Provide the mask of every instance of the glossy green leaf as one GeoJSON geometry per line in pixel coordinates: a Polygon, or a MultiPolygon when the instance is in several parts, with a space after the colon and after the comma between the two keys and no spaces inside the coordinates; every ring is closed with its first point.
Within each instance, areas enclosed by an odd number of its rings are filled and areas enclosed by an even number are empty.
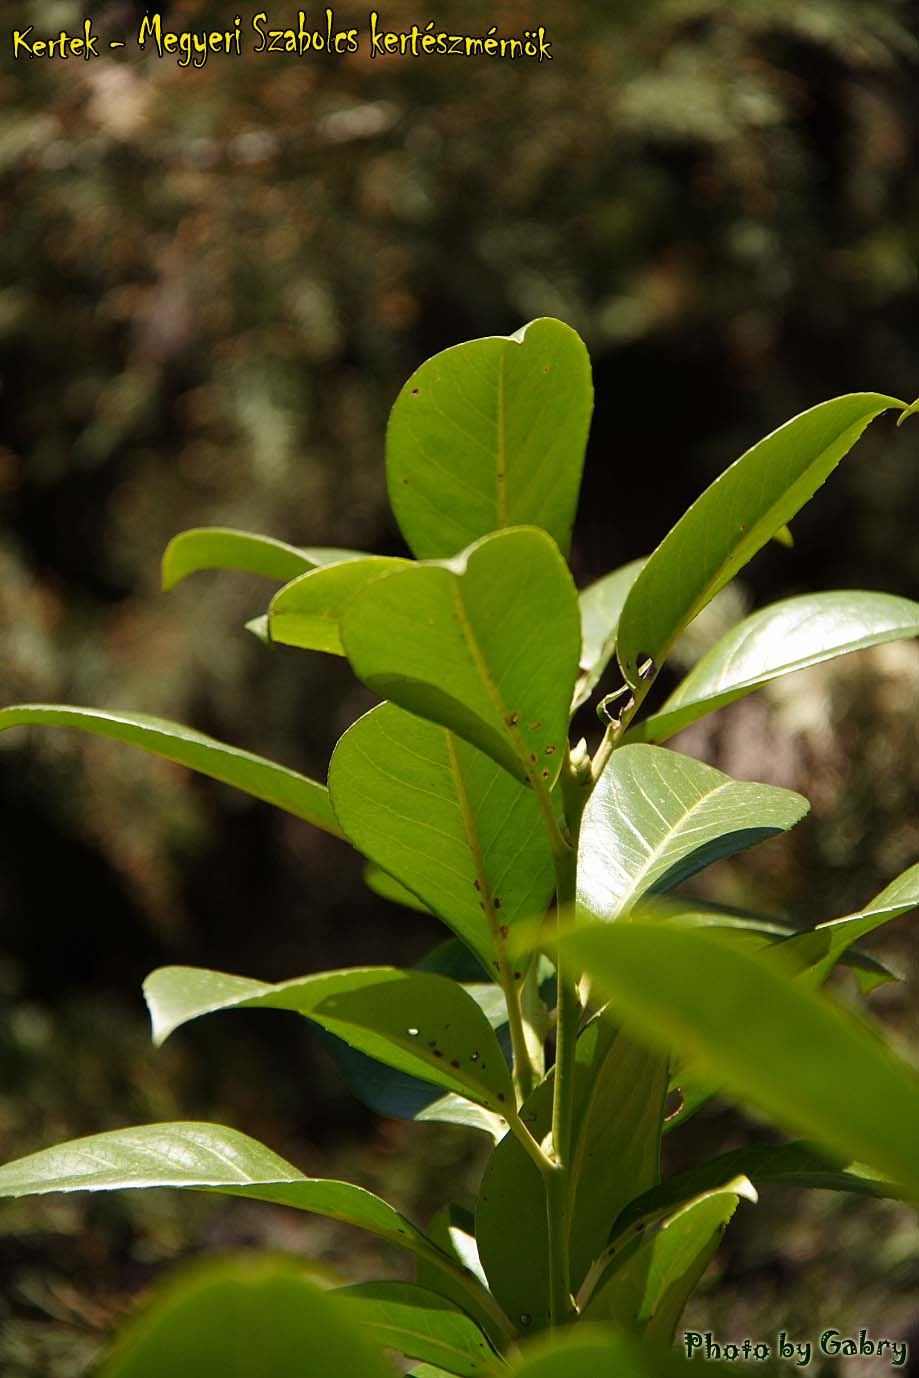
{"type": "Polygon", "coordinates": [[[611,1320],[627,1328],[640,1327],[649,1337],[669,1343],[686,1303],[713,1256],[742,1196],[756,1202],[756,1193],[749,1181],[740,1175],[724,1185],[705,1192],[684,1204],[620,1260],[615,1258],[608,1273],[600,1280],[584,1311],[585,1318],[611,1320]]]}
{"type": "Polygon", "coordinates": [[[230,569],[259,575],[285,583],[313,568],[330,562],[362,558],[359,552],[330,548],[298,548],[276,539],[230,528],[211,527],[191,529],[181,533],[170,541],[164,553],[162,564],[162,581],[164,590],[169,590],[192,573],[215,569],[230,569]]]}
{"type": "Polygon", "coordinates": [[[647,657],[660,666],[678,634],[705,605],[811,498],[876,417],[890,408],[901,409],[901,401],[870,392],[834,398],[798,415],[750,449],[711,484],[681,518],[650,557],[629,594],[620,619],[617,653],[623,673],[634,689],[640,684],[640,668],[647,657]]]}
{"type": "Polygon", "coordinates": [[[646,745],[624,746],[613,753],[590,798],[583,818],[578,866],[578,903],[580,911],[607,922],[623,914],[645,893],[671,888],[714,860],[725,857],[792,827],[808,811],[808,801],[794,792],[767,785],[736,781],[714,768],[673,751],[646,745]]]}
{"type": "Polygon", "coordinates": [[[474,950],[489,971],[495,972],[499,952],[504,953],[506,932],[517,921],[543,913],[555,889],[552,858],[535,795],[489,758],[442,727],[405,712],[391,704],[383,704],[364,716],[345,733],[335,750],[329,772],[331,798],[342,829],[360,851],[412,892],[474,950]]]}
{"type": "MultiPolygon", "coordinates": [[[[593,1258],[603,1250],[613,1222],[628,1201],[658,1180],[660,1130],[667,1075],[667,1058],[639,1046],[603,1017],[593,1019],[579,1037],[576,1052],[572,1152],[576,1185],[570,1205],[572,1283],[577,1288],[593,1258]]],[[[546,1327],[549,1319],[549,1295],[545,1261],[548,1249],[544,1185],[539,1172],[517,1140],[508,1135],[496,1148],[485,1170],[476,1213],[476,1236],[483,1266],[494,1294],[517,1325],[527,1332],[546,1327]]],[[[520,1114],[539,1141],[551,1126],[552,1076],[537,1087],[520,1114]]]]}
{"type": "Polygon", "coordinates": [[[569,711],[580,651],[580,624],[576,592],[569,570],[550,537],[534,528],[515,528],[484,538],[447,566],[415,566],[373,581],[348,601],[341,622],[342,639],[354,670],[371,689],[419,716],[442,725],[489,755],[517,777],[546,792],[553,787],[565,755],[569,711]]]}
{"type": "Polygon", "coordinates": [[[272,985],[246,978],[194,968],[166,967],[153,972],[143,985],[157,1043],[162,1043],[178,1026],[202,1015],[235,1008],[281,1008],[304,1015],[366,1054],[472,1100],[499,1114],[514,1102],[510,1074],[494,1032],[477,1003],[455,982],[433,973],[378,967],[329,972],[272,985]]]}
{"type": "Polygon", "coordinates": [[[298,1169],[256,1141],[232,1129],[208,1123],[178,1122],[135,1127],[95,1135],[45,1149],[0,1167],[0,1197],[16,1198],[57,1192],[118,1190],[163,1187],[206,1190],[281,1204],[358,1226],[403,1248],[437,1261],[439,1253],[425,1235],[384,1201],[364,1189],[345,1182],[305,1177],[298,1169]]]}
{"type": "Polygon", "coordinates": [[[296,647],[341,655],[345,654],[340,635],[340,621],[345,604],[356,591],[380,576],[411,565],[409,560],[374,556],[368,556],[327,565],[312,570],[289,583],[276,594],[270,605],[268,616],[268,634],[271,641],[296,647]]]}
{"type": "Polygon", "coordinates": [[[256,1375],[265,1378],[394,1378],[394,1370],[353,1325],[353,1318],[335,1294],[316,1286],[303,1264],[290,1260],[248,1257],[200,1263],[172,1277],[146,1300],[139,1314],[131,1316],[96,1378],[228,1378],[256,1375]]]}
{"type": "Polygon", "coordinates": [[[620,615],[626,599],[638,575],[646,562],[640,558],[606,575],[582,591],[579,596],[582,628],[582,645],[579,674],[572,707],[572,712],[589,699],[614,654],[620,615]]]}
{"type": "Polygon", "coordinates": [[[804,1141],[782,1144],[758,1144],[731,1150],[670,1178],[632,1200],[616,1221],[613,1230],[613,1243],[630,1229],[653,1224],[702,1194],[722,1187],[737,1176],[747,1177],[755,1186],[772,1185],[830,1190],[877,1197],[899,1197],[896,1186],[853,1165],[844,1164],[804,1141]]]}
{"type": "MultiPolygon", "coordinates": [[[[428,1224],[427,1230],[428,1236],[442,1252],[453,1258],[459,1266],[472,1273],[486,1290],[487,1282],[479,1257],[475,1235],[475,1222],[473,1212],[460,1204],[451,1202],[435,1214],[428,1224]]],[[[502,1325],[496,1324],[496,1318],[483,1307],[451,1277],[419,1258],[416,1268],[416,1280],[420,1285],[445,1297],[467,1312],[497,1348],[501,1349],[514,1336],[514,1330],[505,1319],[502,1325]]]]}
{"type": "Polygon", "coordinates": [[[788,599],[758,611],[728,632],[693,668],[658,712],[628,731],[630,741],[662,741],[703,716],[751,692],[777,677],[867,647],[919,635],[919,602],[880,593],[852,591],[810,594],[788,599]]]}
{"type": "Polygon", "coordinates": [[[593,399],[590,363],[584,344],[571,328],[558,321],[543,317],[510,336],[475,340],[446,350],[423,363],[400,392],[389,421],[386,444],[387,481],[391,505],[407,543],[419,559],[448,558],[482,536],[511,525],[541,526],[567,552],[577,502],[593,399]]]}
{"type": "Polygon", "coordinates": [[[449,1300],[421,1286],[404,1282],[370,1282],[337,1289],[335,1296],[351,1313],[362,1331],[367,1333],[381,1346],[398,1350],[408,1357],[431,1362],[461,1378],[481,1378],[507,1371],[507,1366],[472,1319],[449,1300]]]}
{"type": "Polygon", "coordinates": [[[560,947],[586,970],[637,1034],[657,1045],[671,1043],[683,1051],[696,1073],[724,1086],[732,1096],[758,1106],[785,1129],[806,1134],[831,1151],[867,1165],[919,1196],[919,1077],[861,1025],[821,995],[804,990],[758,954],[740,953],[706,932],[636,922],[583,928],[562,938],[560,947]]]}
{"type": "Polygon", "coordinates": [[[284,766],[214,739],[185,726],[147,715],[60,705],[26,704],[0,709],[0,731],[11,727],[33,725],[69,727],[138,747],[250,794],[338,836],[341,831],[333,812],[325,786],[284,766]]]}
{"type": "Polygon", "coordinates": [[[880,892],[864,909],[855,914],[823,923],[811,930],[791,936],[778,946],[781,959],[806,966],[811,984],[816,985],[824,981],[835,965],[849,956],[852,944],[890,921],[919,907],[919,863],[905,871],[880,892]]]}

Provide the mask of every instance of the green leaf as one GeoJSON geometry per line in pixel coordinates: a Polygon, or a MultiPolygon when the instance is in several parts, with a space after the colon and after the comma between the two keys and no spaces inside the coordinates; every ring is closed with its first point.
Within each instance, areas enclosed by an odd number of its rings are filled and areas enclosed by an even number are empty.
{"type": "MultiPolygon", "coordinates": [[[[690,1369],[690,1362],[666,1347],[640,1342],[628,1334],[614,1333],[602,1325],[580,1320],[575,1327],[560,1332],[529,1347],[521,1363],[513,1369],[514,1378],[672,1378],[676,1375],[683,1375],[690,1369]]],[[[715,1363],[705,1363],[705,1374],[715,1378],[737,1371],[715,1363]]]]}
{"type": "MultiPolygon", "coordinates": [[[[473,1212],[458,1203],[450,1202],[438,1212],[428,1223],[428,1236],[441,1250],[478,1279],[482,1287],[487,1290],[487,1280],[481,1266],[475,1236],[475,1225],[473,1212]]],[[[470,1315],[498,1349],[502,1348],[515,1334],[505,1319],[503,1326],[496,1325],[495,1317],[482,1307],[451,1278],[423,1260],[418,1259],[415,1278],[420,1285],[445,1297],[470,1315]]]]}
{"type": "Polygon", "coordinates": [[[684,1053],[696,1073],[723,1085],[732,1096],[760,1107],[783,1128],[810,1136],[831,1151],[866,1164],[915,1195],[919,1195],[919,1078],[870,1032],[821,995],[802,989],[762,956],[735,951],[709,934],[679,927],[634,923],[585,927],[562,938],[559,947],[588,972],[636,1034],[656,1045],[671,1042],[684,1053]]]}
{"type": "Polygon", "coordinates": [[[391,505],[406,542],[420,560],[449,557],[482,536],[511,525],[541,526],[567,552],[577,502],[593,399],[589,356],[577,333],[558,321],[543,317],[508,337],[490,337],[453,347],[424,362],[402,389],[391,414],[386,439],[387,480],[391,505]]]}
{"type": "Polygon", "coordinates": [[[722,1187],[737,1176],[744,1176],[756,1186],[769,1185],[823,1189],[877,1197],[899,1197],[895,1185],[869,1175],[855,1165],[848,1166],[804,1141],[782,1144],[758,1144],[731,1150],[679,1174],[656,1186],[631,1201],[614,1224],[612,1248],[623,1234],[638,1226],[647,1227],[704,1193],[722,1187]]]}
{"type": "Polygon", "coordinates": [[[133,745],[241,790],[311,823],[336,836],[342,836],[333,812],[325,786],[286,767],[235,747],[227,745],[185,726],[147,715],[59,705],[27,704],[0,709],[0,730],[23,725],[63,726],[133,745]]]}
{"type": "Polygon", "coordinates": [[[371,689],[421,717],[441,724],[489,755],[518,778],[546,792],[554,786],[565,755],[569,711],[580,651],[580,626],[576,591],[567,566],[549,536],[533,528],[515,528],[484,538],[447,566],[416,566],[373,581],[348,601],[341,624],[343,642],[354,670],[371,689]]]}
{"type": "Polygon", "coordinates": [[[269,639],[277,643],[344,656],[345,652],[340,638],[340,621],[345,604],[355,592],[374,579],[398,569],[411,567],[411,561],[388,557],[368,556],[326,565],[312,570],[289,583],[276,594],[269,607],[268,620],[269,639]]]}
{"type": "Polygon", "coordinates": [[[892,920],[919,907],[919,863],[909,868],[888,885],[862,910],[855,914],[823,923],[811,930],[793,935],[777,945],[776,951],[783,961],[790,961],[793,966],[806,966],[811,986],[822,983],[836,964],[846,959],[852,944],[892,920]]]}
{"type": "Polygon", "coordinates": [[[153,972],[143,985],[158,1045],[179,1026],[202,1015],[234,1008],[282,1008],[308,1017],[359,1050],[394,1067],[473,1100],[500,1115],[514,1102],[510,1075],[495,1034],[478,1005],[457,982],[433,973],[378,967],[329,972],[273,985],[198,968],[166,967],[153,972]]]}
{"type": "Polygon", "coordinates": [[[701,717],[753,691],[776,677],[870,646],[919,635],[919,603],[886,594],[854,591],[810,594],[784,600],[754,613],[728,632],[692,669],[658,712],[628,731],[628,740],[663,741],[701,717]]]}
{"type": "Polygon", "coordinates": [[[589,699],[614,654],[620,615],[626,599],[646,560],[638,559],[606,575],[582,591],[579,596],[582,628],[582,645],[579,676],[572,707],[573,712],[589,699]]]}
{"type": "Polygon", "coordinates": [[[0,1197],[16,1198],[57,1192],[100,1191],[162,1187],[205,1190],[281,1204],[358,1226],[392,1243],[436,1262],[442,1256],[425,1235],[384,1201],[364,1189],[345,1182],[305,1177],[298,1169],[256,1141],[232,1129],[208,1123],[176,1122],[129,1128],[90,1136],[40,1151],[0,1167],[0,1197]]]}
{"type": "MultiPolygon", "coordinates": [[[[636,1044],[601,1015],[592,1020],[579,1037],[576,1052],[572,1146],[573,1177],[576,1184],[570,1206],[572,1284],[578,1287],[588,1266],[606,1243],[612,1223],[629,1200],[658,1180],[660,1129],[667,1075],[667,1059],[636,1044]]],[[[493,1292],[510,1317],[525,1330],[533,1332],[549,1324],[549,1296],[545,1265],[548,1248],[544,1185],[537,1168],[517,1140],[509,1135],[496,1147],[485,1170],[476,1215],[476,1234],[481,1260],[493,1292]]],[[[539,1141],[551,1126],[552,1076],[538,1086],[520,1114],[539,1141]]]]}
{"type": "Polygon", "coordinates": [[[489,971],[494,972],[509,929],[518,921],[544,912],[555,888],[551,854],[535,796],[484,755],[442,727],[413,716],[388,703],[375,708],[352,726],[339,741],[330,764],[329,783],[334,810],[349,840],[366,856],[407,888],[472,948],[489,971]]]}
{"type": "Polygon", "coordinates": [[[399,881],[391,876],[380,867],[372,863],[368,863],[363,872],[364,882],[371,891],[390,902],[428,915],[432,912],[428,905],[399,881]]]}
{"type": "Polygon", "coordinates": [[[338,1289],[335,1294],[357,1321],[360,1330],[368,1332],[379,1345],[398,1350],[408,1357],[431,1362],[462,1378],[481,1378],[506,1372],[507,1366],[472,1319],[449,1300],[421,1286],[403,1282],[370,1282],[338,1289]]]}
{"type": "Polygon", "coordinates": [[[634,689],[641,683],[640,668],[648,657],[659,667],[679,633],[705,605],[811,498],[860,437],[870,422],[884,411],[904,406],[899,400],[872,393],[857,393],[827,401],[797,416],[751,448],[711,484],[681,518],[650,557],[629,594],[620,619],[617,653],[624,676],[634,689]]]}
{"type": "Polygon", "coordinates": [[[756,1202],[756,1191],[745,1177],[739,1176],[726,1184],[710,1190],[685,1203],[633,1249],[613,1261],[608,1273],[601,1279],[583,1313],[587,1319],[609,1319],[627,1328],[640,1327],[650,1338],[671,1343],[678,1322],[688,1300],[712,1258],[741,1197],[756,1202]]]}
{"type": "Polygon", "coordinates": [[[675,752],[646,745],[624,746],[613,753],[589,800],[583,818],[578,866],[578,902],[580,910],[606,922],[619,917],[646,893],[671,888],[706,865],[793,826],[809,808],[807,801],[795,792],[761,784],[736,781],[716,769],[675,752]]]}
{"type": "Polygon", "coordinates": [[[168,1375],[192,1375],[196,1378],[228,1378],[232,1375],[253,1374],[265,1378],[394,1378],[394,1371],[356,1329],[347,1309],[334,1293],[323,1290],[312,1281],[306,1268],[296,1261],[249,1257],[199,1264],[172,1277],[146,1300],[139,1315],[132,1314],[96,1378],[164,1378],[168,1375]]]}
{"type": "Polygon", "coordinates": [[[162,564],[162,582],[164,590],[169,590],[193,572],[215,569],[229,569],[256,574],[285,583],[313,568],[330,562],[362,558],[360,553],[330,548],[298,548],[273,538],[228,528],[211,527],[191,529],[179,534],[170,541],[164,553],[162,564]]]}

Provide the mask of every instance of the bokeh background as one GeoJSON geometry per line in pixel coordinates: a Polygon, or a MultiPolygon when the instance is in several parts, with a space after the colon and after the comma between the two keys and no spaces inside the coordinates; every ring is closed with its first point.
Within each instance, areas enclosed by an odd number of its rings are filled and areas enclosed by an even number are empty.
{"type": "MultiPolygon", "coordinates": [[[[66,0],[32,0],[6,10],[0,54],[0,702],[57,699],[168,715],[321,777],[336,737],[371,701],[338,660],[259,646],[242,625],[265,607],[269,586],[239,575],[197,576],[166,597],[158,591],[158,557],[175,531],[197,524],[239,525],[301,543],[400,551],[384,494],[383,437],[388,408],[411,369],[436,350],[552,313],[582,332],[594,359],[597,405],[573,560],[580,583],[650,549],[700,489],[747,446],[799,410],[846,390],[919,393],[919,15],[905,0],[568,0],[432,3],[429,14],[463,28],[548,26],[552,63],[216,55],[198,72],[129,48],[90,62],[12,62],[5,37],[9,26],[78,27],[86,8],[66,0]]],[[[151,1052],[139,984],[152,965],[179,960],[274,979],[357,961],[413,961],[439,938],[433,924],[369,895],[350,850],[257,803],[140,754],[61,731],[0,737],[0,1156],[8,1158],[69,1136],[160,1118],[217,1118],[258,1136],[311,1171],[354,1177],[421,1217],[474,1185],[484,1149],[471,1132],[377,1120],[352,1100],[310,1031],[282,1015],[224,1016],[151,1052]]],[[[919,653],[906,643],[800,675],[699,725],[684,746],[732,772],[801,788],[815,808],[793,836],[712,872],[707,894],[808,922],[853,910],[919,855],[919,653]]],[[[308,1255],[351,1277],[402,1264],[351,1233],[270,1207],[162,1195],[24,1202],[0,1212],[0,1370],[11,1378],[79,1378],[135,1295],[177,1260],[212,1249],[272,1246],[308,1255]]],[[[852,1325],[918,1343],[919,1242],[913,1214],[890,1205],[773,1190],[740,1214],[687,1319],[734,1339],[852,1325]]],[[[806,588],[869,587],[919,598],[919,432],[882,419],[795,526],[795,549],[769,548],[679,651],[688,663],[725,617],[806,588]]],[[[875,1010],[906,1054],[919,1058],[916,945],[906,918],[873,945],[908,978],[872,997],[875,1010]]],[[[675,1166],[765,1131],[719,1104],[682,1131],[669,1150],[675,1166]]],[[[158,8],[174,29],[223,26],[227,6],[178,0],[158,8]]],[[[97,0],[93,25],[107,37],[134,33],[144,6],[97,0]]],[[[417,6],[393,0],[382,11],[391,28],[419,19],[417,6]]],[[[366,29],[367,13],[348,5],[335,19],[366,29]]],[[[869,1372],[814,1362],[813,1374],[869,1372]]]]}

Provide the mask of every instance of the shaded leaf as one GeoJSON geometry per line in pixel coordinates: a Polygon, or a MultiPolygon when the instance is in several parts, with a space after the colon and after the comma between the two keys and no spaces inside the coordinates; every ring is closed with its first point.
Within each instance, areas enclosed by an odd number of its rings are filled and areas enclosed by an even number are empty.
{"type": "Polygon", "coordinates": [[[247,1257],[196,1265],[171,1278],[146,1301],[139,1315],[132,1315],[96,1378],[156,1378],[184,1374],[200,1378],[226,1378],[233,1374],[257,1374],[262,1378],[382,1378],[395,1372],[356,1329],[346,1307],[331,1293],[314,1284],[304,1266],[292,1260],[247,1257]]]}
{"type": "Polygon", "coordinates": [[[375,864],[369,862],[363,872],[363,879],[368,888],[382,898],[399,905],[427,914],[432,912],[429,906],[404,885],[375,864]]]}
{"type": "Polygon", "coordinates": [[[614,654],[620,614],[630,590],[645,562],[644,558],[634,561],[608,574],[581,591],[579,596],[582,630],[582,644],[579,675],[572,706],[572,712],[589,699],[614,654]]]}
{"type": "Polygon", "coordinates": [[[534,525],[548,532],[563,551],[567,551],[576,507],[593,400],[590,363],[584,344],[571,328],[558,321],[543,317],[510,336],[479,339],[443,351],[421,365],[404,386],[392,410],[386,437],[387,480],[391,505],[406,542],[419,559],[450,557],[480,537],[510,525],[534,525]]]}
{"type": "Polygon", "coordinates": [[[218,741],[183,725],[146,715],[60,705],[26,704],[0,709],[0,729],[28,725],[63,726],[133,745],[241,790],[309,822],[336,836],[341,836],[341,830],[334,815],[325,786],[286,767],[243,750],[218,741]]]}
{"type": "Polygon", "coordinates": [[[340,619],[347,600],[360,588],[379,576],[412,565],[408,560],[377,556],[366,556],[313,569],[288,583],[275,596],[270,605],[268,615],[268,636],[272,642],[345,656],[340,636],[340,619]]]}
{"type": "Polygon", "coordinates": [[[867,647],[919,635],[919,602],[874,592],[847,591],[810,594],[791,598],[758,611],[730,630],[693,668],[658,712],[631,728],[627,735],[630,741],[663,741],[703,716],[742,697],[777,677],[867,647]]]}
{"type": "Polygon", "coordinates": [[[499,1115],[514,1102],[510,1075],[495,1034],[478,1005],[456,982],[432,973],[377,967],[329,972],[272,985],[242,977],[195,968],[174,966],[158,969],[144,982],[144,993],[151,1013],[156,1043],[162,1043],[178,1026],[202,1015],[234,1008],[281,1008],[306,1016],[359,1050],[402,1071],[418,1076],[485,1106],[499,1115]]]}
{"type": "Polygon", "coordinates": [[[549,536],[533,528],[515,528],[484,538],[448,565],[418,565],[373,581],[347,602],[341,625],[342,639],[354,670],[371,689],[421,717],[440,724],[484,751],[518,778],[546,791],[552,789],[564,759],[570,703],[578,664],[580,629],[576,590],[566,565],[549,536]]]}
{"type": "Polygon", "coordinates": [[[399,1350],[408,1357],[429,1361],[462,1378],[481,1378],[507,1371],[507,1366],[472,1319],[449,1300],[416,1284],[401,1282],[370,1282],[337,1289],[336,1298],[352,1312],[362,1331],[368,1332],[379,1345],[399,1350]]]}
{"type": "Polygon", "coordinates": [[[552,857],[535,796],[490,759],[442,727],[425,721],[386,703],[366,714],[343,735],[333,755],[329,775],[332,801],[342,828],[355,846],[447,923],[492,973],[505,943],[504,929],[544,911],[555,891],[552,857]]]}
{"type": "Polygon", "coordinates": [[[330,562],[360,558],[361,553],[331,548],[298,548],[274,538],[228,528],[211,527],[192,529],[182,532],[170,541],[164,553],[162,563],[162,584],[166,591],[194,572],[216,569],[229,569],[256,574],[285,583],[313,568],[330,562]]]}
{"type": "Polygon", "coordinates": [[[593,977],[637,1035],[659,1045],[670,1042],[682,1050],[695,1073],[723,1085],[731,1095],[760,1107],[785,1129],[812,1137],[831,1151],[866,1164],[919,1196],[919,1078],[872,1034],[821,995],[805,991],[758,954],[741,953],[700,931],[635,922],[584,928],[563,937],[559,945],[593,977]]]}
{"type": "Polygon", "coordinates": [[[798,415],[750,449],[711,484],[680,519],[650,557],[629,594],[620,619],[617,653],[624,676],[634,689],[640,684],[640,667],[648,657],[659,667],[679,633],[705,605],[812,497],[876,416],[891,408],[902,409],[901,401],[870,392],[834,398],[798,415]]]}
{"type": "Polygon", "coordinates": [[[627,911],[643,894],[671,888],[708,864],[792,827],[810,807],[797,793],[771,786],[735,780],[712,767],[675,752],[646,745],[624,746],[613,753],[587,804],[582,823],[578,865],[578,904],[581,911],[601,920],[612,920],[627,911]]]}

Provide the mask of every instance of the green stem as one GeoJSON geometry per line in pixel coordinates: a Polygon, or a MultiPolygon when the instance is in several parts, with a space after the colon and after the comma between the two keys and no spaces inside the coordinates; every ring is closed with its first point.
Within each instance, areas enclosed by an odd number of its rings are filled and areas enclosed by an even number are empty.
{"type": "Polygon", "coordinates": [[[547,1211],[549,1257],[550,1321],[553,1328],[565,1325],[573,1319],[575,1312],[570,1283],[569,1194],[569,1181],[567,1169],[560,1165],[553,1165],[544,1175],[547,1211]]]}
{"type": "Polygon", "coordinates": [[[533,1090],[536,1080],[536,1075],[527,1040],[524,1026],[521,1000],[522,992],[522,983],[514,980],[512,973],[502,973],[502,985],[504,990],[513,1058],[513,1078],[518,1107],[523,1104],[533,1090]]]}

